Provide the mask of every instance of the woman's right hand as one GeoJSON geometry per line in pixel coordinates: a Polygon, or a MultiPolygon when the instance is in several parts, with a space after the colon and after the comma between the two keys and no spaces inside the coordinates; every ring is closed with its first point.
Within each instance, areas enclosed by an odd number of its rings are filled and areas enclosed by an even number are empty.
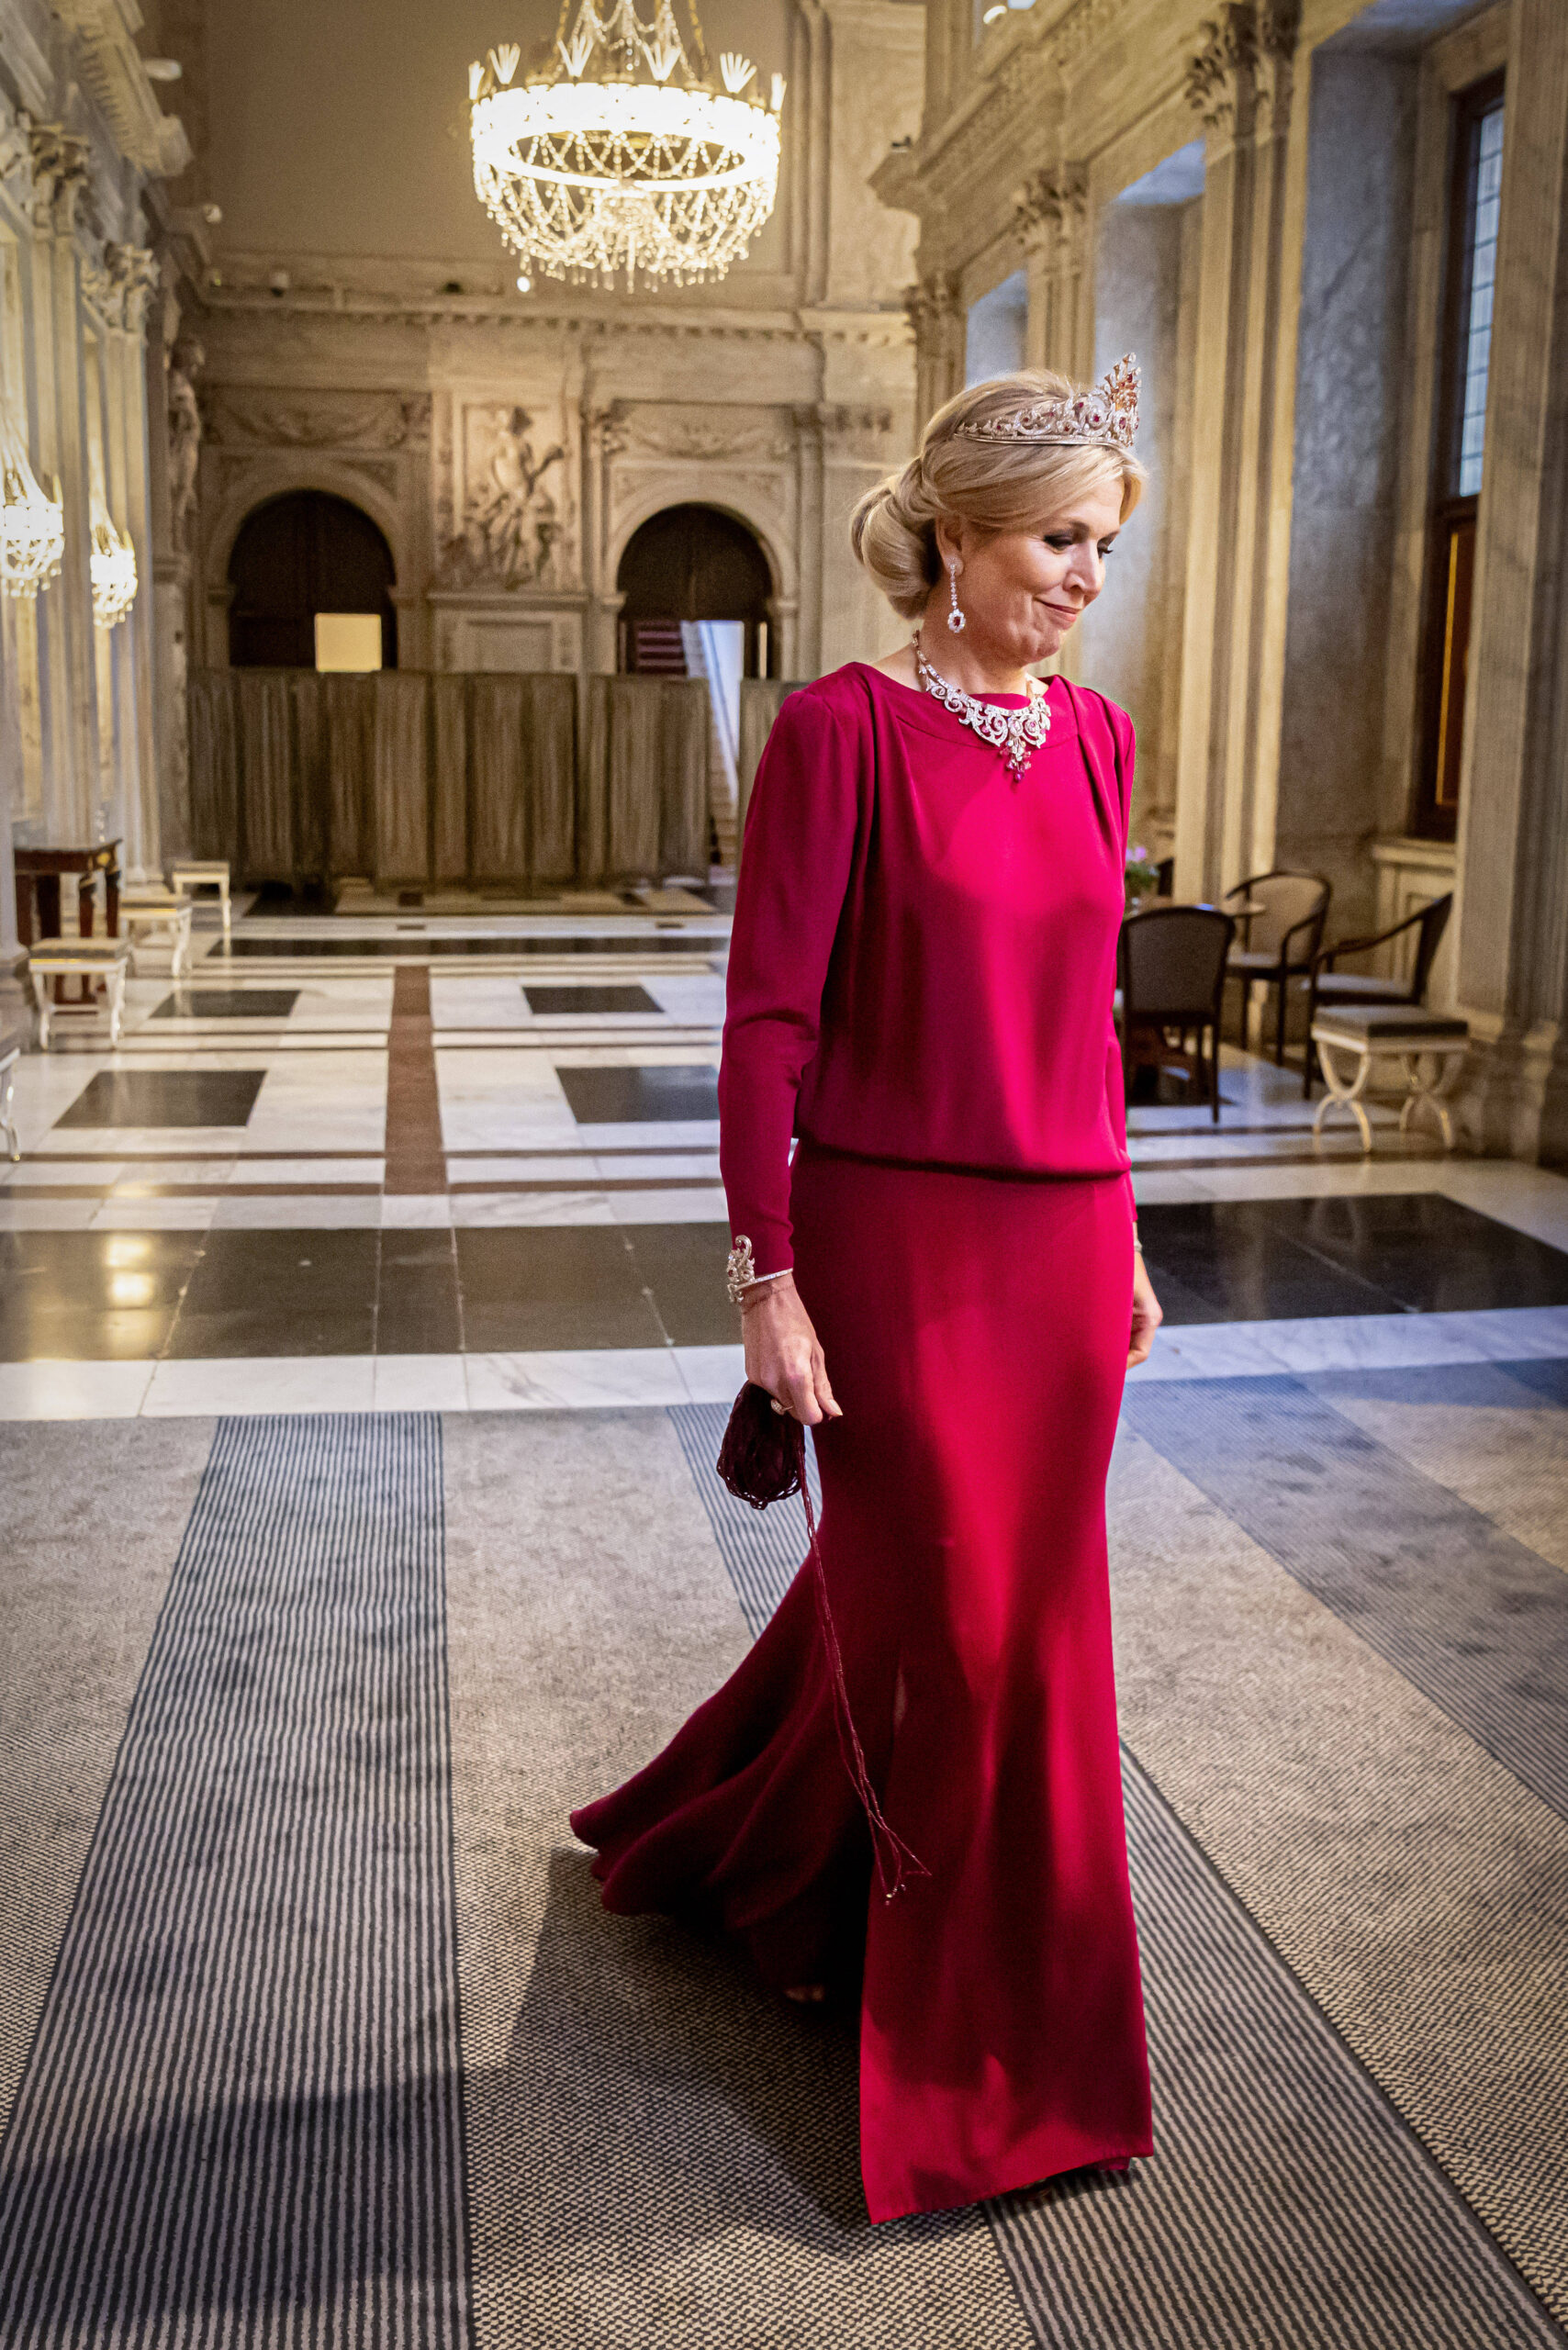
{"type": "Polygon", "coordinates": [[[767,1391],[790,1415],[807,1426],[842,1415],[828,1381],[823,1351],[790,1273],[756,1286],[741,1305],[746,1380],[767,1391]]]}

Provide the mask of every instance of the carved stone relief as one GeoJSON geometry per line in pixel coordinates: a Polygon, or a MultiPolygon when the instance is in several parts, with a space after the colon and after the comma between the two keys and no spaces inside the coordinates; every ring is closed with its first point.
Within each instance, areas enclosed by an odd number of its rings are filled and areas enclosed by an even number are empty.
{"type": "Polygon", "coordinates": [[[208,435],[216,444],[279,447],[353,449],[395,449],[429,431],[429,398],[404,398],[392,392],[365,394],[323,392],[304,396],[227,388],[214,393],[209,405],[208,435]]]}
{"type": "Polygon", "coordinates": [[[442,588],[556,586],[570,557],[570,546],[563,543],[570,519],[564,442],[548,442],[533,413],[520,407],[470,409],[465,412],[464,491],[459,525],[442,547],[437,583],[442,588]]]}
{"type": "Polygon", "coordinates": [[[609,412],[617,430],[617,454],[703,464],[760,458],[778,464],[789,461],[792,445],[787,423],[777,411],[734,408],[705,404],[646,406],[620,402],[609,412]]]}

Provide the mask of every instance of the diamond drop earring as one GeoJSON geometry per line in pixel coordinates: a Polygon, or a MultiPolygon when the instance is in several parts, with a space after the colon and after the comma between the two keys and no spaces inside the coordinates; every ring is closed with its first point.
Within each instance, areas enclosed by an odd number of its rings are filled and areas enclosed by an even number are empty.
{"type": "Polygon", "coordinates": [[[950,632],[956,634],[961,632],[967,625],[967,619],[958,603],[957,581],[959,565],[956,560],[949,560],[948,566],[951,608],[946,619],[946,624],[950,632]]]}

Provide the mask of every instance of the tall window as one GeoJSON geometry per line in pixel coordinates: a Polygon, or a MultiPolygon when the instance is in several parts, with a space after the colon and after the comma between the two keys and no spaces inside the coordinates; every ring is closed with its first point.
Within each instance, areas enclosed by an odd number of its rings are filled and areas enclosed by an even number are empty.
{"type": "Polygon", "coordinates": [[[1425,708],[1416,830],[1428,837],[1452,839],[1456,830],[1478,507],[1482,479],[1500,200],[1504,125],[1503,77],[1499,74],[1473,86],[1455,100],[1446,284],[1442,323],[1439,415],[1430,510],[1423,671],[1425,708]]]}

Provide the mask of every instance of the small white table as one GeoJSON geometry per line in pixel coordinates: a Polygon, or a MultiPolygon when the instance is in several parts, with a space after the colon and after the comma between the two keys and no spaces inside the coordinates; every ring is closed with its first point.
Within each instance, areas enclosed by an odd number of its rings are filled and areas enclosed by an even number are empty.
{"type": "Polygon", "coordinates": [[[176,892],[187,895],[196,888],[216,888],[218,893],[224,938],[228,941],[231,935],[230,868],[228,860],[206,860],[185,859],[174,861],[170,869],[171,887],[176,892]]]}
{"type": "Polygon", "coordinates": [[[101,940],[44,940],[28,950],[28,968],[35,1002],[39,1048],[49,1050],[53,1010],[50,982],[59,976],[78,975],[102,979],[106,986],[111,1046],[118,1046],[123,1012],[126,979],[130,959],[130,944],[125,937],[101,940]]]}
{"type": "Polygon", "coordinates": [[[1326,1116],[1336,1105],[1350,1110],[1360,1128],[1364,1154],[1373,1149],[1372,1132],[1361,1102],[1368,1093],[1374,1063],[1395,1059],[1404,1065],[1399,1129],[1403,1140],[1416,1113],[1428,1106],[1438,1121],[1446,1151],[1453,1149],[1453,1128],[1446,1100],[1460,1072],[1470,1040],[1467,1021],[1410,1006],[1348,1006],[1333,1012],[1320,1012],[1310,1029],[1327,1091],[1313,1120],[1315,1140],[1320,1138],[1326,1116]]]}
{"type": "Polygon", "coordinates": [[[120,930],[131,940],[134,971],[140,973],[140,947],[153,940],[163,938],[171,948],[170,976],[177,979],[189,968],[193,909],[191,899],[184,893],[152,885],[138,885],[121,891],[119,905],[120,930]]]}
{"type": "Polygon", "coordinates": [[[0,1136],[3,1136],[7,1155],[13,1162],[20,1158],[19,1138],[14,1123],[15,1071],[20,1050],[19,1046],[10,1045],[0,1049],[0,1136]]]}

